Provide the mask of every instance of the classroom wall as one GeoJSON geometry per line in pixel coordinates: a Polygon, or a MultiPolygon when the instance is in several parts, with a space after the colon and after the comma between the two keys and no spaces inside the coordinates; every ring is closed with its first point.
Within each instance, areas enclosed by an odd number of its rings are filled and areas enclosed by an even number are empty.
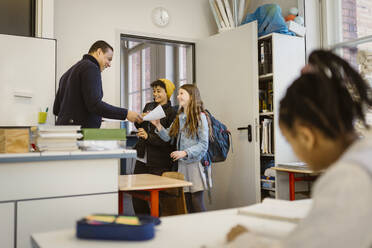
{"type": "MultiPolygon", "coordinates": [[[[185,38],[195,40],[210,36],[216,32],[216,26],[209,8],[209,4],[208,0],[101,0],[55,0],[54,7],[54,35],[57,40],[57,81],[66,70],[80,59],[94,41],[101,39],[105,40],[113,46],[115,51],[114,56],[119,56],[119,48],[117,42],[120,31],[130,31],[145,34],[155,34],[160,36],[185,38]],[[151,17],[151,13],[154,7],[162,6],[169,10],[170,14],[170,22],[168,26],[164,28],[158,28],[152,22],[151,17]]],[[[120,105],[120,73],[119,60],[114,59],[112,67],[103,72],[102,76],[103,80],[104,100],[112,104],[120,105]]]]}

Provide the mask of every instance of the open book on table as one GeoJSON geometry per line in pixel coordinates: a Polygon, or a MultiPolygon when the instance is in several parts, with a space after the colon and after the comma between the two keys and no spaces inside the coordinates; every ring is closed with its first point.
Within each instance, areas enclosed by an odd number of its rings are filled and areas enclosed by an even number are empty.
{"type": "Polygon", "coordinates": [[[284,221],[295,223],[298,223],[302,219],[306,217],[311,207],[312,201],[311,199],[302,200],[294,201],[290,201],[274,199],[267,198],[260,204],[256,204],[251,206],[240,208],[238,211],[239,214],[275,220],[284,221]]]}

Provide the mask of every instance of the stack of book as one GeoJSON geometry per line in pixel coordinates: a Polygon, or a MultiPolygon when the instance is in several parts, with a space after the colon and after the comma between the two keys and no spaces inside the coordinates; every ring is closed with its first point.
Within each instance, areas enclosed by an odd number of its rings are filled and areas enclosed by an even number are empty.
{"type": "Polygon", "coordinates": [[[272,124],[273,120],[268,118],[264,118],[262,121],[261,126],[262,124],[261,135],[262,139],[261,140],[261,153],[264,154],[273,154],[274,152],[273,145],[272,124]]]}
{"type": "Polygon", "coordinates": [[[234,28],[239,26],[243,20],[243,19],[247,12],[248,7],[250,0],[209,0],[211,10],[215,19],[217,26],[219,31],[223,31],[225,30],[234,28]]]}
{"type": "Polygon", "coordinates": [[[312,206],[312,200],[310,199],[303,200],[297,201],[291,201],[265,198],[262,203],[249,206],[238,209],[238,214],[250,216],[272,220],[288,222],[297,224],[303,219],[307,216],[312,206]]]}
{"type": "Polygon", "coordinates": [[[74,151],[78,150],[77,140],[83,136],[77,131],[80,131],[80,126],[61,126],[43,125],[39,125],[37,132],[36,141],[36,145],[39,151],[54,151],[52,152],[59,151],[74,151]]]}
{"type": "Polygon", "coordinates": [[[93,128],[82,128],[83,139],[78,142],[78,146],[83,150],[91,151],[112,150],[120,149],[125,148],[126,144],[126,129],[114,128],[107,128],[103,129],[93,128]]]}
{"type": "Polygon", "coordinates": [[[271,40],[261,40],[263,41],[259,41],[258,47],[259,69],[259,75],[263,75],[267,74],[272,73],[272,45],[271,40]]]}

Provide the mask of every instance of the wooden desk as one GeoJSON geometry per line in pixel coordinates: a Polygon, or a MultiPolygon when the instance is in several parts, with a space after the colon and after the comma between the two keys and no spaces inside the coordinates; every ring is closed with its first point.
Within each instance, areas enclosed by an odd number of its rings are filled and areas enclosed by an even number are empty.
{"type": "MultiPolygon", "coordinates": [[[[32,235],[31,240],[34,248],[117,248],[121,247],[132,248],[175,247],[180,248],[219,247],[225,247],[225,238],[230,229],[238,224],[244,225],[250,230],[254,231],[270,240],[277,240],[286,236],[295,228],[297,224],[289,222],[281,221],[238,214],[239,208],[229,209],[190,214],[165,217],[161,217],[161,224],[156,227],[156,233],[154,239],[142,242],[124,241],[85,240],[76,238],[75,232],[74,228],[35,234],[32,235]]],[[[303,209],[302,201],[295,201],[299,208],[303,209]]],[[[308,201],[303,201],[304,204],[308,204],[308,201]]]]}
{"type": "Polygon", "coordinates": [[[277,165],[279,166],[273,167],[271,168],[277,171],[286,172],[287,172],[289,176],[289,193],[290,199],[291,201],[295,200],[295,182],[298,181],[311,181],[315,179],[321,173],[310,170],[308,167],[298,166],[290,166],[293,168],[277,165]],[[308,176],[300,177],[295,177],[296,172],[297,173],[305,174],[308,176]]]}
{"type": "Polygon", "coordinates": [[[183,187],[192,185],[191,182],[165,177],[149,174],[137,174],[133,175],[123,175],[119,176],[119,213],[122,214],[123,212],[123,201],[124,193],[130,193],[134,196],[150,202],[150,207],[151,215],[155,217],[159,217],[159,191],[165,189],[183,187]],[[150,197],[143,195],[133,194],[134,191],[150,191],[150,197]]]}

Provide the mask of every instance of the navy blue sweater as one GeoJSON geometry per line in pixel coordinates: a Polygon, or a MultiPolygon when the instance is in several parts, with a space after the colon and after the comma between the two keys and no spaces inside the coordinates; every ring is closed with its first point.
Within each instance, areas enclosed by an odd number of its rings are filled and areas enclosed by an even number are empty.
{"type": "Polygon", "coordinates": [[[84,128],[100,128],[102,117],[113,119],[125,120],[128,112],[126,109],[113,106],[102,101],[103,95],[101,74],[98,62],[93,56],[87,54],[78,62],[70,68],[67,72],[63,74],[60,80],[58,89],[54,103],[53,110],[54,115],[58,116],[56,125],[80,125],[84,128]]]}

